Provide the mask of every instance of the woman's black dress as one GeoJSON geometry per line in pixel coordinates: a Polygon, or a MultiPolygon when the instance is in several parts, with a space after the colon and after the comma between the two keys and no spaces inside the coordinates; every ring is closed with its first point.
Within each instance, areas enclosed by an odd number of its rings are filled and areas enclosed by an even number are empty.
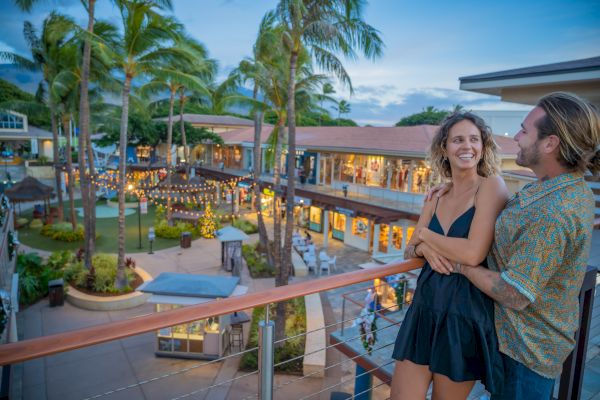
{"type": "MultiPolygon", "coordinates": [[[[445,375],[455,382],[481,380],[487,390],[493,393],[502,387],[503,375],[503,366],[494,325],[494,305],[492,300],[478,289],[460,274],[443,275],[432,270],[428,263],[425,263],[418,280],[412,303],[401,326],[397,337],[393,354],[393,358],[400,361],[406,359],[420,365],[428,365],[431,372],[445,375]]],[[[473,206],[453,222],[446,236],[450,237],[467,238],[475,210],[473,206]]],[[[429,229],[440,234],[445,235],[435,212],[429,224],[429,229]]]]}

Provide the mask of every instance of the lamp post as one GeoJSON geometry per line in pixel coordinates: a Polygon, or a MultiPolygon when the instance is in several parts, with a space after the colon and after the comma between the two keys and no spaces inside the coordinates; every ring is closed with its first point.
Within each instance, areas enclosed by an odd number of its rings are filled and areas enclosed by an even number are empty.
{"type": "MultiPolygon", "coordinates": [[[[141,232],[141,209],[140,198],[139,194],[135,197],[137,197],[137,203],[138,223],[138,249],[142,249],[141,232]]],[[[131,192],[133,192],[133,185],[129,184],[127,189],[131,192]]]]}

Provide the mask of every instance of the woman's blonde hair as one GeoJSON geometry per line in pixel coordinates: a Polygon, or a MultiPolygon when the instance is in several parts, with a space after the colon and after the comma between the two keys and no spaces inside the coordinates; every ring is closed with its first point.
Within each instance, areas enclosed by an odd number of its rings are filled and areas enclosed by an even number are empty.
{"type": "Polygon", "coordinates": [[[554,134],[559,137],[560,141],[559,149],[560,155],[559,161],[567,168],[585,173],[588,169],[593,174],[600,174],[600,117],[598,111],[593,105],[573,94],[562,92],[555,92],[543,97],[538,101],[537,106],[543,109],[546,115],[537,121],[538,135],[538,140],[554,134]]]}
{"type": "Polygon", "coordinates": [[[494,140],[490,129],[482,118],[470,112],[457,112],[448,116],[444,119],[432,141],[428,157],[433,171],[443,177],[448,178],[452,178],[450,164],[445,154],[446,146],[450,130],[454,125],[461,121],[467,120],[474,124],[480,132],[482,141],[482,155],[477,166],[477,171],[478,175],[485,177],[496,175],[500,173],[500,158],[498,152],[498,147],[494,140]]]}

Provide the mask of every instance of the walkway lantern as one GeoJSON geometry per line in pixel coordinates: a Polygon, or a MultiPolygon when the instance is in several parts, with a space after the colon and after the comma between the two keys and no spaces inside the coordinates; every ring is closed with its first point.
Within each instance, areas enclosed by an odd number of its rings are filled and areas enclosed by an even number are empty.
{"type": "Polygon", "coordinates": [[[148,254],[153,254],[152,248],[152,244],[155,239],[155,231],[153,226],[149,227],[148,234],[149,245],[150,249],[148,254]]]}

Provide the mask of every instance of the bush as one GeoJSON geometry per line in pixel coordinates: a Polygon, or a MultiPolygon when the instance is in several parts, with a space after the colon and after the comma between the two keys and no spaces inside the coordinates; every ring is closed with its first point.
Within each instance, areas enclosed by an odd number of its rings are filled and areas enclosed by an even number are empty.
{"type": "MultiPolygon", "coordinates": [[[[275,367],[275,372],[281,372],[301,375],[303,368],[303,358],[305,343],[305,336],[300,336],[286,340],[283,345],[275,348],[274,362],[277,364],[281,362],[292,358],[299,357],[297,360],[275,367]]],[[[285,302],[287,318],[285,322],[285,337],[291,337],[306,332],[306,312],[304,298],[300,297],[285,302]]],[[[246,350],[258,346],[258,322],[264,318],[264,307],[256,307],[253,311],[249,337],[246,350]]],[[[249,371],[255,371],[258,367],[258,354],[256,350],[242,355],[239,368],[240,370],[249,371]]],[[[271,318],[275,320],[275,315],[276,307],[271,307],[271,318]]]]}
{"type": "Polygon", "coordinates": [[[266,257],[257,251],[258,242],[253,245],[248,245],[244,244],[242,247],[242,254],[245,260],[252,278],[262,278],[273,277],[275,274],[274,267],[269,265],[267,262],[266,257]]]}
{"type": "Polygon", "coordinates": [[[182,222],[178,222],[172,226],[169,226],[167,220],[162,220],[155,225],[155,233],[157,237],[169,239],[179,239],[182,232],[191,232],[193,236],[196,236],[197,234],[196,230],[192,224],[182,222]]]}
{"type": "Polygon", "coordinates": [[[84,238],[84,232],[83,225],[78,224],[76,229],[77,230],[73,231],[71,223],[67,222],[64,222],[55,224],[51,225],[49,224],[43,226],[40,233],[44,236],[46,236],[56,240],[67,242],[71,242],[82,241],[84,238]]]}
{"type": "Polygon", "coordinates": [[[44,264],[42,258],[36,253],[18,254],[16,264],[16,269],[19,274],[19,283],[20,303],[27,305],[32,304],[48,294],[48,282],[62,277],[64,264],[62,261],[64,257],[62,254],[58,255],[54,252],[50,257],[48,263],[44,264]]]}
{"type": "MultiPolygon", "coordinates": [[[[131,193],[126,192],[125,195],[125,202],[128,203],[137,203],[138,199],[137,196],[131,193]]],[[[118,203],[118,196],[117,196],[110,198],[109,201],[114,203],[118,203]]]]}
{"type": "MultiPolygon", "coordinates": [[[[116,289],[114,285],[116,279],[117,267],[117,256],[109,254],[98,253],[92,257],[92,261],[95,271],[93,286],[93,291],[99,293],[127,293],[132,291],[130,284],[134,279],[134,274],[132,270],[128,268],[125,269],[126,276],[128,284],[121,290],[116,289]]],[[[64,269],[64,279],[75,286],[81,288],[87,288],[88,271],[83,266],[83,262],[79,261],[74,261],[64,269]]]]}
{"type": "Polygon", "coordinates": [[[249,234],[253,234],[258,232],[258,226],[247,220],[246,219],[238,218],[239,219],[234,219],[232,223],[232,226],[243,231],[244,233],[249,234]]]}
{"type": "Polygon", "coordinates": [[[16,221],[17,225],[20,226],[24,226],[28,224],[29,220],[26,218],[18,218],[16,221]]]}
{"type": "Polygon", "coordinates": [[[42,228],[43,224],[42,220],[40,219],[34,219],[30,222],[29,227],[33,229],[37,229],[42,228]]]}

